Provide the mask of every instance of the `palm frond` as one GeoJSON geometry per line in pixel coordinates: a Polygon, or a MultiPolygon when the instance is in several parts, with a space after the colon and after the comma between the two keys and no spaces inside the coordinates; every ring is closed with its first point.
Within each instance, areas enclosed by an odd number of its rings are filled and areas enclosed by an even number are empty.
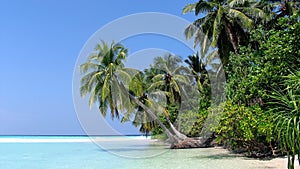
{"type": "Polygon", "coordinates": [[[205,59],[206,57],[206,63],[208,64],[212,64],[212,63],[214,60],[219,58],[219,55],[218,50],[214,50],[211,52],[207,55],[206,55],[205,59]]]}
{"type": "Polygon", "coordinates": [[[172,75],[177,75],[190,74],[190,72],[191,72],[189,68],[184,66],[180,66],[176,67],[172,72],[171,71],[172,75]]]}
{"type": "Polygon", "coordinates": [[[143,80],[139,75],[135,75],[137,76],[134,76],[130,82],[129,89],[129,91],[134,93],[135,96],[141,96],[144,92],[143,80]]]}
{"type": "Polygon", "coordinates": [[[243,7],[242,9],[243,13],[244,13],[248,16],[252,18],[266,20],[268,19],[266,14],[262,9],[251,7],[243,7]]]}
{"type": "Polygon", "coordinates": [[[97,101],[98,97],[98,93],[100,89],[101,91],[101,87],[100,84],[96,84],[96,85],[90,95],[89,102],[89,107],[91,108],[93,104],[97,101]]]}
{"type": "Polygon", "coordinates": [[[90,70],[97,70],[99,66],[99,64],[95,63],[88,61],[90,62],[87,62],[83,64],[80,65],[80,69],[81,73],[85,73],[90,70]]]}
{"type": "Polygon", "coordinates": [[[182,75],[176,74],[178,75],[173,76],[173,82],[179,84],[180,82],[181,85],[185,84],[186,85],[191,84],[191,83],[187,77],[186,75],[182,75]]]}
{"type": "Polygon", "coordinates": [[[227,0],[227,2],[230,8],[231,7],[240,6],[245,4],[246,2],[249,3],[255,3],[258,1],[254,0],[227,0]]]}
{"type": "Polygon", "coordinates": [[[182,14],[184,14],[195,11],[195,6],[196,8],[197,3],[193,3],[195,4],[189,4],[184,7],[182,11],[182,14]]]}
{"type": "Polygon", "coordinates": [[[194,24],[190,24],[190,26],[189,24],[187,28],[186,29],[185,27],[184,34],[187,40],[190,40],[193,36],[195,33],[197,29],[195,25],[194,24]]]}
{"type": "Polygon", "coordinates": [[[145,104],[152,110],[156,110],[153,112],[162,113],[167,116],[169,116],[169,114],[166,110],[165,106],[157,102],[150,99],[147,99],[145,104]]]}
{"type": "Polygon", "coordinates": [[[111,90],[110,89],[110,79],[109,78],[111,77],[107,76],[106,76],[103,83],[102,90],[101,101],[104,102],[104,101],[107,97],[111,90]]]}
{"type": "Polygon", "coordinates": [[[251,29],[253,25],[253,20],[247,16],[242,12],[234,9],[229,9],[228,15],[232,18],[236,18],[239,22],[240,21],[241,24],[244,28],[251,29]]]}
{"type": "MultiPolygon", "coordinates": [[[[203,18],[202,22],[196,23],[201,25],[197,26],[197,29],[198,27],[196,34],[195,32],[194,44],[195,46],[199,44],[202,44],[203,40],[204,36],[205,38],[204,32],[206,33],[209,38],[210,39],[211,39],[213,30],[213,27],[214,21],[217,15],[217,13],[213,12],[203,18]]],[[[218,29],[222,29],[222,25],[221,27],[218,29]]]]}
{"type": "Polygon", "coordinates": [[[165,81],[161,80],[162,81],[157,81],[152,83],[147,90],[149,91],[153,91],[158,89],[165,85],[165,81]]]}
{"type": "Polygon", "coordinates": [[[155,75],[152,79],[152,81],[156,82],[154,81],[160,81],[164,79],[165,75],[163,74],[159,74],[155,75]]]}
{"type": "Polygon", "coordinates": [[[122,82],[126,89],[127,88],[128,90],[131,81],[132,81],[133,76],[130,74],[131,73],[124,70],[125,69],[117,68],[115,71],[114,75],[115,75],[120,82],[122,82]]]}
{"type": "Polygon", "coordinates": [[[220,33],[221,23],[221,18],[223,13],[223,9],[219,4],[219,8],[216,16],[214,20],[212,31],[212,36],[211,45],[215,47],[217,44],[218,38],[220,33]]]}
{"type": "Polygon", "coordinates": [[[196,16],[200,13],[206,13],[204,14],[214,11],[214,7],[218,5],[217,4],[212,2],[209,2],[201,0],[196,4],[195,10],[195,14],[196,16]]]}
{"type": "Polygon", "coordinates": [[[209,49],[209,48],[211,45],[211,43],[208,36],[208,31],[207,31],[204,36],[202,41],[201,48],[201,58],[204,58],[206,54],[209,49]]]}

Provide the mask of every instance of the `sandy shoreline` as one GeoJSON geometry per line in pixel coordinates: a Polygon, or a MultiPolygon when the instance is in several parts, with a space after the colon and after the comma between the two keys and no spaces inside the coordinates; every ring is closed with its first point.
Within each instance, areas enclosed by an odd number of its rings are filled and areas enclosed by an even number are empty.
{"type": "MultiPolygon", "coordinates": [[[[269,160],[259,160],[257,161],[268,168],[273,169],[286,169],[287,167],[287,157],[279,157],[269,160]]],[[[300,168],[299,164],[297,160],[295,160],[295,169],[300,169],[300,168]]]]}
{"type": "MultiPolygon", "coordinates": [[[[241,154],[236,154],[232,153],[228,150],[221,147],[216,147],[213,149],[220,149],[220,152],[225,151],[224,156],[225,154],[230,155],[238,157],[236,158],[240,157],[244,160],[250,160],[256,163],[263,168],[272,169],[287,169],[287,157],[278,157],[270,159],[262,159],[250,158],[246,157],[241,154]]],[[[300,164],[299,166],[298,160],[295,160],[295,169],[300,169],[300,164]]],[[[297,157],[296,159],[298,159],[297,157]]]]}

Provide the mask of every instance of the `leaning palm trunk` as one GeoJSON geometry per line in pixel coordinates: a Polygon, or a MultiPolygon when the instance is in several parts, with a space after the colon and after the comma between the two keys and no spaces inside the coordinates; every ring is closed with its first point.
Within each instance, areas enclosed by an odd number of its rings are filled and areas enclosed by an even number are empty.
{"type": "Polygon", "coordinates": [[[179,140],[183,140],[187,138],[187,136],[183,134],[176,129],[172,123],[169,118],[166,118],[168,123],[170,126],[171,131],[172,131],[179,140]]]}
{"type": "Polygon", "coordinates": [[[145,105],[131,94],[128,92],[125,91],[128,91],[125,87],[122,82],[118,83],[120,84],[122,91],[123,92],[127,92],[124,94],[126,94],[130,97],[129,98],[133,100],[135,104],[143,108],[148,115],[157,122],[159,126],[163,129],[168,138],[168,142],[172,143],[170,144],[175,144],[179,142],[180,141],[181,141],[188,137],[178,131],[167,117],[168,123],[170,126],[171,131],[161,122],[153,110],[152,110],[145,105]]]}
{"type": "Polygon", "coordinates": [[[147,114],[157,122],[159,126],[163,129],[168,138],[168,140],[171,144],[175,144],[179,142],[180,141],[181,141],[188,137],[178,131],[173,125],[170,121],[168,121],[171,128],[171,131],[163,124],[152,110],[146,106],[133,96],[134,95],[129,94],[130,99],[132,99],[135,103],[136,104],[144,109],[147,114]]]}

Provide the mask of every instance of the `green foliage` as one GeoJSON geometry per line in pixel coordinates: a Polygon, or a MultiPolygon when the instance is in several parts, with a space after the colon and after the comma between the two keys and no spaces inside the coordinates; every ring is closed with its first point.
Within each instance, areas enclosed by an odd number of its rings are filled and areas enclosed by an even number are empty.
{"type": "Polygon", "coordinates": [[[225,66],[227,77],[226,91],[229,101],[226,102],[224,111],[220,120],[220,124],[216,129],[217,136],[219,141],[225,143],[229,148],[246,150],[250,153],[254,152],[258,152],[257,148],[270,150],[279,145],[283,153],[287,153],[291,157],[289,165],[293,165],[292,160],[295,154],[299,153],[299,101],[299,90],[300,40],[300,24],[297,20],[298,16],[296,15],[292,17],[280,19],[276,29],[266,30],[259,26],[257,30],[251,32],[251,42],[248,46],[240,47],[240,53],[237,55],[232,53],[229,58],[228,65],[225,66]]]}
{"type": "Polygon", "coordinates": [[[243,105],[238,105],[229,100],[225,104],[223,113],[219,121],[219,125],[215,129],[218,141],[223,143],[229,148],[240,151],[244,149],[250,152],[255,151],[261,148],[267,148],[264,146],[260,147],[258,143],[264,143],[266,144],[271,141],[272,137],[272,130],[273,126],[269,119],[269,115],[263,112],[261,108],[257,105],[251,107],[243,105]]]}
{"type": "Polygon", "coordinates": [[[85,64],[80,65],[83,74],[80,91],[82,96],[89,95],[89,106],[97,102],[102,115],[106,116],[106,111],[110,109],[112,118],[119,117],[119,111],[125,112],[121,122],[126,122],[133,118],[133,123],[136,127],[140,127],[140,131],[148,134],[149,132],[157,138],[164,138],[177,132],[170,126],[176,126],[179,131],[191,137],[201,136],[202,131],[215,132],[218,141],[225,144],[229,149],[246,151],[250,154],[271,152],[275,146],[279,146],[282,152],[288,154],[289,158],[288,168],[293,168],[295,155],[300,154],[300,38],[300,30],[299,13],[292,16],[289,14],[284,18],[277,19],[276,28],[272,29],[256,25],[256,30],[250,31],[256,19],[265,19],[261,4],[248,1],[230,0],[226,1],[206,0],[185,7],[184,13],[194,11],[196,15],[202,12],[206,13],[205,17],[199,19],[186,29],[186,35],[189,39],[192,35],[201,36],[195,43],[204,43],[200,56],[196,55],[189,56],[186,62],[190,68],[183,66],[180,57],[169,55],[162,57],[157,57],[151,67],[143,72],[124,68],[123,61],[126,57],[128,51],[122,45],[112,43],[110,46],[103,42],[96,47],[96,53],[90,56],[85,64]],[[223,84],[216,84],[221,76],[213,71],[219,72],[221,67],[206,70],[207,62],[213,67],[212,61],[216,55],[215,51],[208,55],[209,47],[207,47],[209,39],[213,41],[212,45],[218,49],[225,64],[225,69],[227,77],[226,87],[227,101],[222,103],[223,98],[212,98],[212,92],[221,93],[223,84]],[[196,99],[195,93],[187,93],[191,85],[197,86],[200,94],[196,99]],[[181,107],[183,103],[188,102],[183,98],[191,98],[188,105],[198,105],[181,107]],[[220,105],[212,105],[210,100],[217,100],[220,105]],[[224,110],[220,116],[215,113],[224,110]],[[158,118],[158,121],[153,122],[153,118],[158,118]],[[184,109],[183,114],[178,110],[184,109]],[[204,30],[205,34],[198,33],[204,30]],[[230,51],[232,51],[230,55],[226,55],[230,51]],[[197,110],[192,108],[197,106],[197,110]]]}
{"type": "Polygon", "coordinates": [[[299,73],[300,75],[300,69],[294,74],[293,72],[291,75],[284,77],[284,83],[287,86],[285,90],[279,91],[275,91],[270,96],[275,101],[270,102],[270,107],[269,111],[274,114],[274,121],[276,125],[275,132],[277,140],[278,139],[281,150],[287,153],[289,159],[288,162],[288,168],[294,169],[294,160],[296,155],[300,156],[300,93],[299,88],[300,78],[299,73]]]}
{"type": "Polygon", "coordinates": [[[98,103],[99,109],[103,116],[106,116],[107,109],[109,108],[111,112],[111,119],[119,118],[119,111],[125,111],[125,109],[130,110],[132,106],[131,105],[126,95],[123,91],[120,85],[116,74],[120,74],[125,75],[127,74],[123,69],[124,66],[122,61],[126,58],[127,53],[127,49],[120,44],[116,44],[113,42],[109,45],[103,41],[101,41],[101,44],[98,44],[95,49],[96,53],[92,54],[85,63],[80,66],[81,71],[84,75],[81,80],[80,95],[84,97],[89,94],[89,106],[91,107],[94,103],[98,103]]]}
{"type": "Polygon", "coordinates": [[[226,72],[228,76],[227,93],[232,100],[236,103],[242,103],[248,105],[252,105],[258,103],[261,105],[269,100],[268,95],[272,93],[269,92],[277,89],[282,82],[282,76],[286,76],[290,74],[291,70],[296,70],[300,64],[300,23],[290,24],[294,19],[290,20],[284,19],[279,24],[283,28],[280,30],[275,30],[265,31],[261,29],[252,32],[252,41],[259,42],[260,46],[258,50],[253,50],[251,46],[242,47],[239,55],[232,54],[230,57],[229,63],[226,67],[226,72]]]}
{"type": "Polygon", "coordinates": [[[187,5],[183,10],[183,13],[194,12],[196,16],[200,14],[204,14],[204,16],[196,20],[190,25],[185,29],[185,35],[188,40],[195,35],[194,41],[195,45],[201,44],[206,41],[202,40],[205,36],[204,35],[208,36],[212,46],[214,47],[218,47],[219,51],[223,64],[227,63],[229,52],[233,51],[238,55],[238,47],[243,44],[247,44],[248,40],[248,33],[259,21],[263,21],[267,19],[268,15],[267,11],[260,8],[260,3],[257,3],[257,1],[251,1],[247,0],[243,1],[235,0],[201,0],[196,3],[187,5]]]}
{"type": "MultiPolygon", "coordinates": [[[[211,126],[217,136],[217,139],[225,144],[230,148],[236,150],[244,150],[250,153],[265,153],[279,146],[283,153],[287,153],[289,157],[289,168],[293,168],[295,155],[300,153],[300,116],[299,112],[300,78],[300,16],[299,3],[295,1],[280,1],[276,2],[262,1],[249,1],[229,0],[225,1],[203,0],[196,3],[187,5],[183,10],[183,13],[194,12],[196,16],[204,13],[204,17],[198,19],[192,24],[186,28],[185,33],[187,40],[195,36],[195,44],[206,43],[206,38],[212,41],[212,46],[217,47],[223,64],[225,65],[225,69],[227,81],[226,86],[227,101],[216,107],[209,104],[210,98],[208,99],[210,92],[202,92],[198,120],[195,127],[192,128],[191,135],[197,135],[205,126],[205,121],[210,120],[209,114],[224,106],[224,113],[219,117],[215,117],[219,120],[219,125],[211,126]],[[264,24],[262,26],[257,23],[264,24]]],[[[187,61],[191,68],[197,64],[196,57],[190,57],[187,61]]],[[[188,118],[188,115],[182,118],[188,118]]]]}
{"type": "Polygon", "coordinates": [[[206,120],[208,113],[208,111],[207,110],[203,110],[198,112],[189,111],[183,114],[179,114],[178,119],[179,119],[181,124],[180,127],[180,131],[190,137],[199,137],[201,133],[201,129],[203,128],[204,121],[206,120]],[[195,118],[197,119],[193,120],[191,120],[195,118]],[[196,117],[195,115],[196,113],[196,117]]]}

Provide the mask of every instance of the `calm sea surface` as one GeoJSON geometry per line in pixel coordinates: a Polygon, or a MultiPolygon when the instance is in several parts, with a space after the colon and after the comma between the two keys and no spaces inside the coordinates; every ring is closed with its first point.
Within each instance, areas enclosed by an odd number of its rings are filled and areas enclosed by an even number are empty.
{"type": "Polygon", "coordinates": [[[262,169],[266,168],[256,161],[247,159],[236,155],[230,154],[225,150],[220,148],[195,149],[175,150],[169,150],[167,145],[155,142],[140,136],[134,137],[102,137],[92,138],[93,142],[87,137],[78,136],[74,137],[68,136],[5,136],[0,136],[0,169],[124,169],[158,169],[163,168],[194,169],[262,169]]]}

